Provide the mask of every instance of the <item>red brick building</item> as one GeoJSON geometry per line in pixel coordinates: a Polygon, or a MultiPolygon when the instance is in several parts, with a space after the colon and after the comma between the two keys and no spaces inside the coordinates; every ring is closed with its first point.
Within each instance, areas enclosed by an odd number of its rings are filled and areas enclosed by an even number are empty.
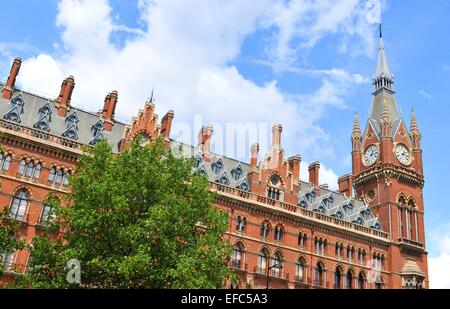
{"type": "MultiPolygon", "coordinates": [[[[361,131],[359,120],[356,114],[352,136],[352,173],[339,178],[339,192],[320,185],[319,176],[320,163],[315,162],[309,165],[308,171],[300,171],[301,156],[297,155],[287,158],[282,147],[282,125],[274,125],[271,149],[259,162],[259,144],[252,145],[250,163],[241,162],[211,153],[210,146],[213,128],[207,125],[200,130],[198,146],[183,145],[184,154],[195,158],[196,169],[210,178],[212,190],[219,192],[216,205],[229,214],[229,229],[225,235],[235,246],[230,264],[239,278],[239,287],[265,288],[267,284],[274,288],[402,288],[428,287],[427,253],[425,249],[424,210],[422,190],[424,184],[420,130],[413,114],[409,132],[396,105],[393,76],[389,70],[381,37],[378,64],[373,80],[373,100],[365,131],[361,131]],[[300,181],[300,173],[309,173],[309,182],[300,181]]],[[[9,207],[11,217],[23,224],[19,236],[29,241],[39,233],[48,216],[49,209],[45,202],[51,191],[62,197],[66,192],[67,181],[75,167],[83,145],[94,145],[100,139],[107,139],[117,153],[139,133],[149,139],[162,134],[168,145],[173,142],[169,136],[174,113],[170,111],[159,122],[151,99],[129,125],[117,121],[114,116],[119,94],[114,90],[106,96],[103,108],[96,114],[71,106],[71,96],[76,83],[72,75],[62,82],[60,95],[54,100],[16,89],[15,82],[22,60],[16,59],[5,84],[1,84],[0,115],[1,144],[4,150],[0,157],[0,207],[9,207]]],[[[6,280],[12,280],[15,272],[26,270],[29,251],[2,253],[1,257],[6,269],[6,280]]]]}

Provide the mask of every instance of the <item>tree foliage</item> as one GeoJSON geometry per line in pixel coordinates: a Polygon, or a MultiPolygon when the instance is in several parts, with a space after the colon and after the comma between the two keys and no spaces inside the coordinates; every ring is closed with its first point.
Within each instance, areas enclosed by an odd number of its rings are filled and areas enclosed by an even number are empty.
{"type": "Polygon", "coordinates": [[[64,201],[53,200],[55,219],[49,224],[45,234],[34,238],[30,247],[29,271],[18,279],[18,284],[26,287],[55,288],[78,287],[66,281],[67,261],[77,259],[81,264],[81,287],[90,288],[220,288],[232,274],[225,263],[231,252],[231,245],[222,238],[227,228],[227,215],[212,204],[216,194],[210,191],[208,180],[203,176],[192,173],[192,160],[176,157],[165,147],[162,139],[157,139],[148,146],[141,146],[138,138],[129,148],[119,155],[115,155],[105,140],[93,148],[87,149],[79,160],[79,166],[70,181],[70,193],[64,201]],[[60,231],[58,237],[51,236],[54,231],[60,231]]]}

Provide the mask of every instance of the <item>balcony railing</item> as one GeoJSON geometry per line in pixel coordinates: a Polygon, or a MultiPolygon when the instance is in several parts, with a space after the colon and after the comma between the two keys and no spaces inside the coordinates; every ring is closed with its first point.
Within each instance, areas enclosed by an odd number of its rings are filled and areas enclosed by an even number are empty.
{"type": "Polygon", "coordinates": [[[388,233],[366,227],[350,222],[335,218],[302,208],[296,205],[290,204],[276,200],[250,192],[245,191],[214,182],[210,182],[210,185],[213,190],[238,197],[257,202],[273,207],[283,209],[293,213],[297,213],[303,216],[330,223],[349,228],[368,234],[376,236],[381,238],[388,239],[388,233]]]}
{"type": "Polygon", "coordinates": [[[37,129],[25,127],[9,121],[0,118],[0,128],[4,129],[6,132],[10,131],[27,135],[36,139],[42,140],[45,144],[52,143],[61,145],[70,148],[78,150],[82,150],[83,144],[73,140],[68,139],[42,131],[37,129]]]}

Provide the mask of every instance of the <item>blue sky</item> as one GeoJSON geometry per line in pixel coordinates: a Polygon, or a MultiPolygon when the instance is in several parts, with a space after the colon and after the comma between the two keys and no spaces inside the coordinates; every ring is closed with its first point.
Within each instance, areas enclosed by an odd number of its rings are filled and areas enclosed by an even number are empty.
{"type": "MultiPolygon", "coordinates": [[[[0,39],[0,78],[5,81],[13,58],[20,55],[24,62],[18,82],[20,86],[56,97],[63,78],[73,73],[77,84],[73,98],[74,103],[93,112],[99,109],[107,92],[117,88],[119,92],[118,118],[128,121],[142,107],[152,88],[156,87],[157,109],[161,117],[169,109],[175,110],[175,123],[193,126],[193,114],[201,115],[203,122],[212,122],[219,126],[236,122],[262,124],[282,123],[284,146],[288,155],[300,153],[305,162],[322,161],[322,182],[336,182],[336,177],[350,172],[350,137],[354,112],[358,110],[362,124],[366,121],[371,99],[370,79],[376,65],[377,31],[376,21],[382,18],[384,38],[390,69],[395,74],[397,97],[405,121],[409,127],[410,109],[414,106],[422,133],[426,183],[424,193],[426,217],[427,246],[430,253],[431,281],[436,278],[434,286],[450,286],[450,270],[437,269],[437,265],[450,264],[450,215],[442,201],[443,189],[449,186],[450,161],[446,157],[450,149],[447,142],[450,133],[448,91],[450,79],[449,1],[378,1],[374,0],[314,1],[272,1],[266,0],[244,1],[160,1],[17,0],[6,4],[9,14],[3,14],[0,25],[4,30],[0,39]]],[[[183,139],[195,144],[196,127],[183,139]]],[[[221,151],[233,156],[233,149],[219,147],[221,151]]],[[[263,150],[265,135],[259,132],[263,150]]],[[[238,158],[247,160],[248,153],[238,158]]]]}

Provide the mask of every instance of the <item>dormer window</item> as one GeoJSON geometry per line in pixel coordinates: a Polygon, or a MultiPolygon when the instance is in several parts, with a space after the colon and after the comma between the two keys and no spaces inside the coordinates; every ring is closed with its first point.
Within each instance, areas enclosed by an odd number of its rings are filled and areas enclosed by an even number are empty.
{"type": "Polygon", "coordinates": [[[347,204],[343,206],[345,212],[349,215],[351,215],[353,212],[353,204],[351,202],[347,203],[347,204]]]}
{"type": "Polygon", "coordinates": [[[307,199],[310,204],[314,203],[314,202],[316,198],[316,194],[315,190],[311,190],[311,191],[305,194],[306,199],[307,199]]]}
{"type": "Polygon", "coordinates": [[[33,127],[44,131],[50,131],[50,124],[52,111],[51,110],[49,103],[47,101],[47,104],[40,108],[38,114],[38,120],[34,125],[33,127]]]}
{"type": "Polygon", "coordinates": [[[202,156],[199,154],[197,154],[194,158],[194,166],[195,168],[199,168],[202,162],[202,156]]]}
{"type": "Polygon", "coordinates": [[[236,181],[238,181],[241,177],[243,175],[243,171],[240,165],[238,165],[238,166],[234,168],[231,172],[232,178],[236,181]]]}
{"type": "Polygon", "coordinates": [[[225,173],[216,181],[219,183],[225,185],[229,185],[230,183],[228,179],[228,178],[225,173]]]}
{"type": "Polygon", "coordinates": [[[96,145],[96,144],[99,140],[103,139],[103,129],[104,131],[103,123],[100,119],[95,125],[93,125],[91,129],[92,139],[89,144],[92,145],[96,145]]]}
{"type": "Polygon", "coordinates": [[[223,170],[223,165],[222,160],[219,159],[219,160],[212,164],[211,167],[215,175],[216,175],[220,174],[223,170]]]}
{"type": "Polygon", "coordinates": [[[79,121],[78,117],[76,113],[77,112],[74,112],[66,118],[66,129],[62,136],[65,137],[75,140],[79,139],[78,138],[78,127],[77,125],[79,121]]]}
{"type": "Polygon", "coordinates": [[[20,123],[21,121],[20,115],[23,113],[23,106],[24,104],[20,95],[19,95],[12,100],[10,104],[11,108],[9,112],[3,118],[9,121],[20,123]]]}

